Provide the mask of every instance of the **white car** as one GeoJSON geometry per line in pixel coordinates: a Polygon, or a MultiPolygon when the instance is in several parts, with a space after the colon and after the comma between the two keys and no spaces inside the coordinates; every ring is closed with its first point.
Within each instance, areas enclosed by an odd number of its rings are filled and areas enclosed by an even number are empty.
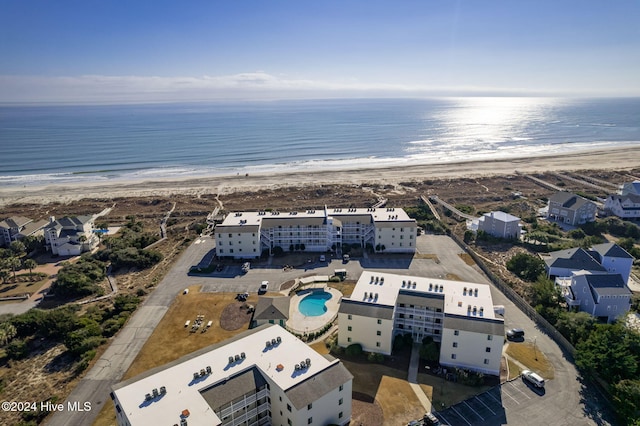
{"type": "Polygon", "coordinates": [[[321,262],[325,262],[326,260],[326,259],[325,255],[320,255],[319,260],[321,262]]]}
{"type": "Polygon", "coordinates": [[[269,283],[268,281],[262,281],[262,282],[259,288],[259,291],[258,291],[260,294],[265,293],[267,292],[269,283]]]}
{"type": "Polygon", "coordinates": [[[521,373],[523,379],[529,382],[534,385],[534,386],[539,388],[543,388],[545,384],[545,380],[539,375],[536,373],[529,370],[523,370],[521,373]]]}

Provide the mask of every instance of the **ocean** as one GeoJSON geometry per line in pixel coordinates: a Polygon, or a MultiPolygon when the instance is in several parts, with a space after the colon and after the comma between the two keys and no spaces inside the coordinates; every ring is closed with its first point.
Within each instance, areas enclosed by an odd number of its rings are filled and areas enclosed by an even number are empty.
{"type": "Polygon", "coordinates": [[[640,98],[596,99],[520,98],[442,98],[438,99],[354,99],[119,105],[0,106],[0,150],[1,154],[0,186],[23,186],[96,181],[138,180],[213,175],[229,175],[266,172],[368,168],[490,159],[572,152],[609,147],[640,144],[640,98]]]}

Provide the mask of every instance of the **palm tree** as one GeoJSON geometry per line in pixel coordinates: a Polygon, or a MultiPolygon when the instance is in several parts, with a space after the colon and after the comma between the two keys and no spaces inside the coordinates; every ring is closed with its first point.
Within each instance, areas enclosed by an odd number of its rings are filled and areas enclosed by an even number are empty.
{"type": "Polygon", "coordinates": [[[8,322],[0,323],[0,346],[5,346],[12,338],[16,336],[17,332],[16,328],[12,324],[8,322]]]}
{"type": "Polygon", "coordinates": [[[32,270],[38,266],[37,262],[32,259],[26,259],[23,264],[25,268],[29,269],[30,273],[30,276],[34,275],[33,274],[32,270]]]}
{"type": "Polygon", "coordinates": [[[16,270],[20,268],[21,264],[21,263],[20,259],[14,256],[12,256],[6,259],[7,265],[13,272],[14,282],[17,280],[16,275],[16,270]]]}

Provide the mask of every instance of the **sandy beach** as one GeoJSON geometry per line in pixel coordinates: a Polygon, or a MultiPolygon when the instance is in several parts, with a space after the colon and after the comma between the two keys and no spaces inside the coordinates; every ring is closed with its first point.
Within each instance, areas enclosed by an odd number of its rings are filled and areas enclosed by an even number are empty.
{"type": "Polygon", "coordinates": [[[203,177],[165,180],[119,181],[26,187],[7,187],[0,189],[0,206],[18,203],[47,204],[53,202],[66,203],[85,198],[110,199],[120,197],[166,196],[174,194],[195,195],[209,193],[226,194],[242,191],[331,184],[351,184],[374,183],[395,184],[408,181],[418,181],[433,178],[456,178],[471,177],[552,171],[570,171],[603,169],[629,170],[640,168],[640,144],[603,150],[593,150],[561,155],[543,155],[534,157],[463,162],[387,168],[365,168],[334,171],[288,172],[284,169],[281,173],[203,177]]]}

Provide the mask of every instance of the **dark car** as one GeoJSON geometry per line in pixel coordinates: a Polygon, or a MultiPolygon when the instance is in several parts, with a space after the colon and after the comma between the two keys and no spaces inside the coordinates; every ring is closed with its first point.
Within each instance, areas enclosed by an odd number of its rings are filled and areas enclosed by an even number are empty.
{"type": "Polygon", "coordinates": [[[523,329],[518,328],[514,328],[507,331],[506,335],[509,340],[513,340],[523,338],[525,333],[523,329]]]}

